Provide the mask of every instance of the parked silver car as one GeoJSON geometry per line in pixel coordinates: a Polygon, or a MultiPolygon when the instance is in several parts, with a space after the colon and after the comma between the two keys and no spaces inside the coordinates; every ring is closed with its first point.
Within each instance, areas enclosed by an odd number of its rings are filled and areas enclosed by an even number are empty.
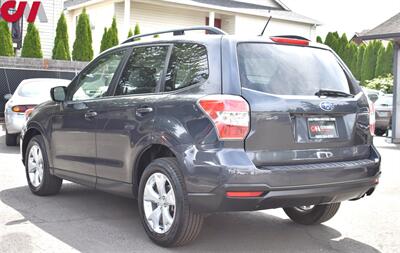
{"type": "Polygon", "coordinates": [[[13,95],[9,94],[5,95],[4,98],[9,101],[6,104],[4,113],[5,117],[6,139],[6,146],[13,146],[17,145],[18,136],[26,119],[25,112],[39,104],[49,100],[51,100],[50,93],[50,88],[58,86],[67,86],[70,82],[70,80],[60,79],[42,78],[44,79],[27,79],[22,81],[15,91],[13,95]]]}
{"type": "Polygon", "coordinates": [[[376,119],[376,123],[375,134],[379,136],[383,135],[390,129],[392,120],[393,100],[393,95],[391,94],[384,94],[386,95],[381,95],[375,103],[376,119]]]}

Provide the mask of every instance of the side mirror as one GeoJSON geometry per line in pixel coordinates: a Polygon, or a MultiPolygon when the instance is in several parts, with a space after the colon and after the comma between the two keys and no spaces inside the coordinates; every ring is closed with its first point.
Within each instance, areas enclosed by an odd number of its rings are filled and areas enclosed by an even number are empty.
{"type": "Polygon", "coordinates": [[[368,96],[372,103],[375,103],[378,99],[380,97],[376,94],[369,94],[368,96]]]}
{"type": "Polygon", "coordinates": [[[12,95],[13,94],[6,94],[2,97],[6,100],[7,100],[11,99],[12,95]]]}
{"type": "Polygon", "coordinates": [[[64,86],[59,86],[57,87],[51,88],[50,93],[52,100],[56,102],[64,102],[66,99],[67,88],[64,86]]]}

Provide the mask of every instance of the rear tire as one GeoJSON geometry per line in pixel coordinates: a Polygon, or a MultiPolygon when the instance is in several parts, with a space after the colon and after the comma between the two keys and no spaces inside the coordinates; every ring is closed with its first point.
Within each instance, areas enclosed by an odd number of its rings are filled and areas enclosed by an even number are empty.
{"type": "Polygon", "coordinates": [[[6,132],[6,146],[17,146],[17,142],[18,134],[10,134],[6,132]]]}
{"type": "Polygon", "coordinates": [[[60,190],[62,185],[62,179],[52,175],[50,173],[48,158],[46,151],[43,136],[37,135],[32,138],[28,144],[26,151],[25,158],[25,164],[26,174],[28,185],[32,193],[36,195],[43,196],[53,195],[58,194],[60,190]]]}
{"type": "Polygon", "coordinates": [[[375,132],[376,135],[379,136],[383,136],[387,131],[388,130],[380,129],[376,129],[375,132]]]}
{"type": "Polygon", "coordinates": [[[203,216],[193,211],[189,205],[188,199],[183,177],[180,170],[178,162],[175,158],[160,158],[153,161],[144,171],[140,181],[138,200],[139,211],[144,229],[151,240],[160,246],[167,247],[181,246],[194,240],[199,235],[203,222],[203,216]],[[159,207],[163,208],[163,204],[166,209],[162,209],[154,220],[150,218],[155,210],[159,207]],[[163,192],[166,192],[165,196],[169,195],[172,188],[173,192],[173,201],[168,197],[163,198],[163,192]],[[158,183],[160,179],[163,179],[162,183],[163,187],[159,191],[158,183]],[[168,212],[164,218],[164,210],[168,212]],[[173,202],[175,205],[168,205],[173,202]],[[164,220],[168,220],[166,223],[164,220]]]}
{"type": "Polygon", "coordinates": [[[306,210],[302,210],[300,207],[284,208],[285,212],[291,220],[297,223],[304,225],[311,225],[320,224],[329,220],[336,214],[340,206],[340,203],[334,203],[330,204],[318,205],[306,210]]]}

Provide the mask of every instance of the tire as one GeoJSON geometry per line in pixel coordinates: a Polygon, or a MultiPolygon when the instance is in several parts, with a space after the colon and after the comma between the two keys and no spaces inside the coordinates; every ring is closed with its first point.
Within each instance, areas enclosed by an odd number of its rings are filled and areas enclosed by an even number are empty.
{"type": "Polygon", "coordinates": [[[379,129],[375,129],[375,134],[378,136],[383,136],[386,132],[388,130],[379,129]]]}
{"type": "Polygon", "coordinates": [[[26,174],[28,185],[32,193],[36,195],[43,196],[55,195],[55,194],[59,193],[62,185],[62,179],[52,175],[50,173],[48,158],[46,151],[43,136],[37,135],[32,138],[28,144],[25,156],[25,166],[26,174]],[[42,155],[42,159],[33,157],[37,147],[42,155]],[[36,171],[42,171],[38,175],[42,174],[41,180],[37,180],[40,176],[35,180],[31,179],[36,175],[36,171]],[[35,166],[31,164],[38,164],[35,166]],[[40,165],[42,169],[39,169],[40,165]]]}
{"type": "Polygon", "coordinates": [[[308,210],[301,210],[300,207],[284,208],[285,212],[291,220],[297,223],[304,225],[314,225],[323,223],[331,219],[337,212],[340,206],[340,203],[331,203],[333,204],[318,205],[308,210]]]}
{"type": "Polygon", "coordinates": [[[6,132],[6,146],[17,146],[17,142],[18,134],[10,134],[6,132]]]}
{"type": "Polygon", "coordinates": [[[153,161],[144,171],[140,181],[138,200],[139,211],[144,229],[151,240],[157,244],[164,247],[170,247],[181,246],[194,240],[199,235],[204,219],[202,215],[193,211],[189,205],[188,199],[183,177],[180,171],[179,165],[175,158],[160,158],[153,161]],[[167,202],[174,202],[175,206],[168,205],[162,209],[158,222],[154,222],[159,229],[163,229],[166,231],[157,231],[152,226],[146,217],[146,211],[149,215],[149,205],[152,211],[153,207],[158,208],[161,204],[159,199],[158,203],[147,200],[150,198],[144,196],[145,189],[153,189],[156,194],[154,199],[158,198],[159,191],[155,183],[151,188],[146,188],[146,186],[152,185],[152,179],[166,176],[164,189],[168,194],[173,189],[174,197],[174,201],[168,201],[168,197],[163,199],[167,202]],[[165,209],[171,215],[167,217],[173,217],[173,221],[162,227],[160,223],[164,223],[164,213],[165,209]],[[145,204],[144,199],[147,199],[145,204]]]}

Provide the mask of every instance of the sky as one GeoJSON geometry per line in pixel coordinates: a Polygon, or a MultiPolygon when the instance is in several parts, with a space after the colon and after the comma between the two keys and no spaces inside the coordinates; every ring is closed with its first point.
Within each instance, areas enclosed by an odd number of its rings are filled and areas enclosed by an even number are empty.
{"type": "Polygon", "coordinates": [[[360,32],[366,29],[371,29],[382,23],[390,18],[400,12],[400,0],[280,0],[285,4],[293,11],[317,20],[324,24],[317,28],[317,35],[320,35],[324,38],[329,31],[338,31],[341,35],[344,31],[348,37],[352,37],[355,32],[360,32]]]}

